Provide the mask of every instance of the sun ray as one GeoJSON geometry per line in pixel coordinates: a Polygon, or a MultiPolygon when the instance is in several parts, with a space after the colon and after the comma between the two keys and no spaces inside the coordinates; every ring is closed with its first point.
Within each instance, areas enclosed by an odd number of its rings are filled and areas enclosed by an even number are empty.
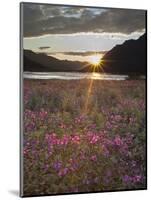
{"type": "MultiPolygon", "coordinates": [[[[92,72],[92,77],[94,72],[95,74],[95,72],[100,70],[99,69],[101,66],[101,60],[100,55],[96,54],[95,54],[89,57],[89,63],[91,64],[92,72]]],[[[88,88],[88,89],[85,102],[84,109],[84,114],[87,114],[88,110],[88,106],[90,97],[92,90],[94,79],[92,78],[91,77],[90,82],[88,88]]]]}
{"type": "MultiPolygon", "coordinates": [[[[91,78],[89,83],[88,90],[86,97],[85,106],[84,104],[84,109],[83,113],[86,114],[87,114],[88,110],[88,106],[91,93],[93,85],[94,80],[95,79],[91,78]]],[[[93,75],[94,71],[95,73],[95,68],[93,68],[92,77],[93,75]]]]}
{"type": "Polygon", "coordinates": [[[87,114],[88,108],[89,100],[91,93],[94,79],[90,79],[90,82],[88,87],[88,91],[86,97],[85,106],[84,104],[84,109],[83,113],[86,114],[87,114]]]}
{"type": "MultiPolygon", "coordinates": [[[[92,72],[92,76],[95,74],[93,73],[103,73],[101,74],[102,76],[105,72],[104,67],[103,69],[103,64],[104,60],[102,59],[101,58],[98,54],[94,54],[96,55],[93,55],[93,58],[91,55],[91,58],[89,60],[89,64],[85,65],[88,66],[90,66],[90,71],[92,72]]],[[[83,112],[85,114],[87,114],[89,110],[89,105],[91,94],[92,94],[93,86],[95,79],[92,77],[90,80],[88,84],[88,88],[86,96],[85,101],[83,112]]],[[[114,85],[115,83],[115,81],[111,80],[108,81],[109,83],[114,85]]],[[[121,95],[121,91],[117,91],[117,93],[119,97],[119,99],[121,98],[120,93],[121,95]]]]}

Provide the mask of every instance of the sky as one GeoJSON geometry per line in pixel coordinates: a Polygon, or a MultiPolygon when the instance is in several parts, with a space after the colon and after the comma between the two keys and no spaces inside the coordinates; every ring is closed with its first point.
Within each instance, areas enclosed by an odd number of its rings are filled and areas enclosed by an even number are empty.
{"type": "Polygon", "coordinates": [[[145,11],[143,10],[122,9],[104,8],[92,8],[84,7],[64,6],[60,6],[41,4],[37,4],[23,3],[23,45],[24,49],[29,49],[35,52],[41,52],[54,57],[64,60],[68,60],[89,61],[90,56],[96,54],[100,56],[100,58],[109,50],[113,48],[116,44],[122,44],[126,40],[139,38],[145,31],[145,11]]]}

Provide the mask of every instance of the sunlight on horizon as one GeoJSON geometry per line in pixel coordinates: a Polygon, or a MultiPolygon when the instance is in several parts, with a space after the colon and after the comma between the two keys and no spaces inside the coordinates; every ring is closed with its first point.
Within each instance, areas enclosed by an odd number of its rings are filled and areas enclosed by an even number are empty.
{"type": "Polygon", "coordinates": [[[102,63],[103,65],[103,59],[102,61],[103,57],[104,56],[100,56],[100,54],[96,54],[89,56],[89,57],[88,61],[89,60],[88,62],[91,64],[91,68],[93,71],[93,73],[98,72],[104,72],[103,67],[102,63]]]}
{"type": "Polygon", "coordinates": [[[87,62],[93,64],[98,64],[94,62],[97,62],[98,60],[98,62],[102,60],[100,59],[104,56],[105,52],[104,54],[102,53],[96,53],[98,54],[93,53],[90,55],[82,55],[82,54],[81,52],[81,56],[79,52],[73,52],[75,53],[72,53],[76,55],[72,55],[62,52],[63,53],[59,52],[61,53],[51,53],[46,55],[51,56],[56,58],[60,60],[65,60],[74,61],[87,62]]]}
{"type": "Polygon", "coordinates": [[[96,66],[100,65],[101,60],[101,56],[99,54],[96,54],[89,56],[89,60],[88,60],[92,65],[96,66]]]}

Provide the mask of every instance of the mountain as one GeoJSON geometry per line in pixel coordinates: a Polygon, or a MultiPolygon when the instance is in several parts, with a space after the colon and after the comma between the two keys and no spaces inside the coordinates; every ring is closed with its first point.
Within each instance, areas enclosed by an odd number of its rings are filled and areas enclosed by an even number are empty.
{"type": "Polygon", "coordinates": [[[30,50],[24,50],[24,60],[23,58],[24,71],[34,72],[43,72],[60,71],[81,71],[85,72],[86,71],[90,71],[90,67],[87,65],[90,65],[86,62],[73,61],[61,60],[55,58],[51,56],[49,56],[43,53],[36,53],[30,50]]]}
{"type": "MultiPolygon", "coordinates": [[[[103,69],[100,69],[100,72],[104,71],[106,73],[128,74],[146,74],[146,69],[147,61],[146,56],[147,54],[146,49],[146,44],[147,38],[146,33],[136,40],[128,40],[123,43],[124,44],[118,45],[114,47],[103,56],[101,65],[103,69]]],[[[93,70],[90,66],[91,64],[87,62],[72,61],[64,60],[60,60],[42,53],[36,53],[30,50],[24,50],[24,57],[23,61],[24,65],[24,71],[34,72],[55,72],[59,71],[66,72],[90,72],[93,70]]]]}
{"type": "Polygon", "coordinates": [[[103,56],[102,61],[102,65],[104,72],[111,73],[115,73],[122,74],[126,73],[139,74],[146,74],[147,58],[146,59],[147,53],[147,44],[146,46],[147,39],[147,35],[146,33],[136,40],[128,40],[123,43],[124,44],[118,45],[116,46],[109,51],[103,56]]]}

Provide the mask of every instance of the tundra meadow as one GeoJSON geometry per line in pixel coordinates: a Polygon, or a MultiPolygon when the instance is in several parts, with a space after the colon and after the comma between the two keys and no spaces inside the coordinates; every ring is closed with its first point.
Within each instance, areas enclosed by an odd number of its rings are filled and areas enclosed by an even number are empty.
{"type": "Polygon", "coordinates": [[[24,192],[25,196],[36,195],[86,192],[142,189],[146,188],[146,139],[145,86],[145,80],[129,80],[119,81],[91,80],[30,80],[24,79],[24,151],[24,192]]]}

